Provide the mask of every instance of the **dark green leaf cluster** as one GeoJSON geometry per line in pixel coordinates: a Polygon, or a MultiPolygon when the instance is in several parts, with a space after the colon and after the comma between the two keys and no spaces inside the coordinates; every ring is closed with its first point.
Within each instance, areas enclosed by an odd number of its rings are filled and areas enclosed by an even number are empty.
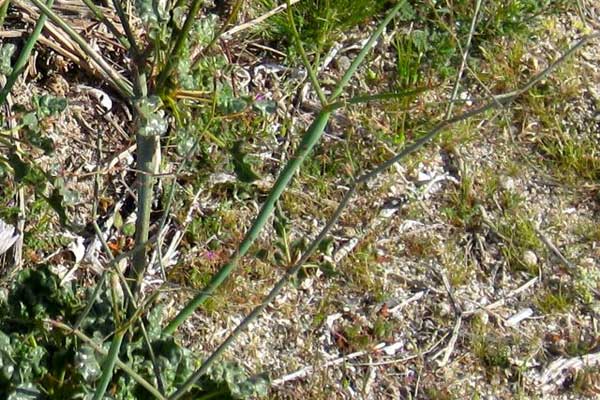
{"type": "MultiPolygon", "coordinates": [[[[104,358],[87,343],[50,327],[47,320],[58,320],[72,325],[84,307],[80,299],[87,293],[75,293],[71,284],[60,286],[60,279],[45,266],[34,269],[25,269],[18,274],[8,295],[0,304],[0,400],[27,399],[57,399],[88,398],[94,391],[102,372],[101,367],[104,358]]],[[[172,337],[162,334],[163,314],[162,307],[156,306],[145,317],[147,331],[152,350],[152,355],[141,335],[137,330],[131,333],[131,340],[121,351],[119,358],[134,368],[137,373],[153,384],[157,386],[156,372],[160,373],[161,382],[166,393],[172,393],[193,373],[200,361],[188,350],[180,347],[172,337]]],[[[203,377],[186,398],[193,399],[207,397],[227,399],[240,399],[266,394],[269,382],[263,377],[248,378],[242,369],[234,363],[224,363],[215,366],[203,377]]],[[[100,347],[107,351],[110,338],[116,327],[113,318],[110,292],[105,291],[98,298],[87,317],[83,320],[80,329],[100,347]]],[[[149,399],[151,395],[125,372],[117,370],[107,393],[111,399],[120,400],[149,399]]]]}
{"type": "Polygon", "coordinates": [[[53,141],[48,134],[53,118],[62,112],[67,108],[67,102],[65,98],[48,95],[32,96],[32,107],[25,107],[21,105],[15,105],[12,110],[19,119],[17,127],[20,146],[13,143],[8,144],[9,148],[6,157],[0,155],[0,171],[7,167],[11,170],[14,180],[19,184],[30,186],[40,197],[46,199],[51,207],[56,211],[64,225],[68,225],[65,197],[73,199],[73,194],[64,185],[64,181],[50,172],[42,170],[32,155],[40,151],[47,155],[53,154],[55,146],[53,141]]]}
{"type": "Polygon", "coordinates": [[[246,155],[242,149],[243,141],[237,141],[233,146],[231,152],[232,160],[234,167],[235,172],[238,178],[241,182],[250,183],[261,178],[253,170],[250,164],[246,159],[246,155]]]}

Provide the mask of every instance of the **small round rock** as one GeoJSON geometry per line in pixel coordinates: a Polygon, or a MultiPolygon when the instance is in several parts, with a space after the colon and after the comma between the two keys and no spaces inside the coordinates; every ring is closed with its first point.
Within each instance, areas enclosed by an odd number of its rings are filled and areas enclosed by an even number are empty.
{"type": "Polygon", "coordinates": [[[537,265],[538,261],[538,257],[537,256],[534,252],[530,250],[526,250],[523,254],[522,258],[524,263],[530,266],[534,266],[537,265]]]}

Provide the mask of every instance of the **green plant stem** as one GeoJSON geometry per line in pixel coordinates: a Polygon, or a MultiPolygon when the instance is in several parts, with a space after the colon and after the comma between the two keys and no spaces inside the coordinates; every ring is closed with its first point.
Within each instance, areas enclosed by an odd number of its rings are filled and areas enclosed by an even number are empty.
{"type": "Polygon", "coordinates": [[[134,75],[134,89],[133,87],[134,95],[138,98],[147,97],[147,84],[144,65],[145,63],[145,57],[141,53],[137,44],[136,39],[130,24],[128,15],[124,11],[120,0],[113,0],[113,4],[126,35],[132,60],[131,63],[132,71],[134,75]]]}
{"type": "Polygon", "coordinates": [[[295,46],[300,55],[304,66],[307,71],[308,76],[315,91],[316,92],[320,102],[323,107],[327,104],[327,100],[321,88],[316,74],[307,56],[303,46],[301,42],[300,36],[297,30],[294,20],[290,0],[286,0],[287,2],[287,17],[292,31],[292,35],[294,40],[295,46]]]}
{"type": "Polygon", "coordinates": [[[122,75],[112,69],[108,63],[87,44],[87,42],[60,17],[39,0],[31,0],[32,3],[44,14],[57,25],[74,41],[80,46],[84,53],[96,63],[114,86],[124,98],[130,98],[133,94],[131,86],[122,75]]]}
{"type": "Polygon", "coordinates": [[[183,50],[200,8],[204,0],[193,0],[182,29],[178,33],[174,46],[167,58],[167,63],[158,76],[156,88],[161,91],[173,70],[177,65],[182,55],[183,50]]]}
{"type": "MultiPolygon", "coordinates": [[[[121,331],[117,330],[112,339],[108,354],[103,363],[102,368],[102,374],[92,400],[102,400],[107,389],[112,379],[115,364],[122,344],[125,331],[121,331]]],[[[111,298],[113,306],[113,313],[116,326],[120,325],[121,305],[120,307],[121,302],[118,298],[116,287],[119,283],[113,279],[110,286],[111,292],[111,298]]],[[[97,233],[100,233],[97,224],[94,222],[97,233]]],[[[112,253],[108,253],[112,256],[112,253]]]]}
{"type": "MultiPolygon", "coordinates": [[[[154,175],[157,171],[158,165],[157,154],[160,150],[159,136],[153,135],[146,135],[137,133],[136,137],[137,149],[138,188],[136,229],[135,234],[135,244],[147,242],[148,238],[153,195],[154,175]]],[[[130,272],[130,276],[134,279],[131,286],[132,293],[137,296],[139,290],[147,267],[146,249],[142,248],[133,255],[133,266],[130,272]]]]}
{"type": "Polygon", "coordinates": [[[363,47],[346,72],[332,93],[329,99],[330,102],[339,97],[346,85],[347,85],[359,66],[384,30],[398,12],[405,4],[407,0],[401,0],[391,9],[375,31],[371,36],[368,41],[363,47]]]}
{"type": "MultiPolygon", "coordinates": [[[[117,331],[117,333],[125,333],[128,328],[138,319],[147,308],[145,307],[138,307],[131,291],[127,283],[118,266],[114,266],[115,272],[122,281],[122,285],[127,296],[135,311],[131,318],[123,323],[117,331]]],[[[140,318],[139,322],[140,328],[144,337],[145,344],[149,353],[150,357],[156,377],[159,390],[164,394],[164,386],[160,372],[160,368],[158,364],[147,333],[144,322],[140,318]]],[[[110,268],[106,268],[103,272],[100,279],[84,312],[78,319],[74,329],[78,329],[81,322],[89,312],[96,300],[110,270],[110,268]]],[[[101,243],[107,255],[111,261],[116,260],[103,237],[100,228],[94,220],[93,226],[97,236],[101,243]]],[[[145,303],[148,308],[158,296],[159,292],[155,291],[145,303]]],[[[115,321],[119,321],[120,312],[115,312],[115,321]]],[[[110,287],[114,297],[114,291],[115,284],[110,287]]],[[[113,304],[117,304],[114,300],[113,304]]]]}
{"type": "Polygon", "coordinates": [[[419,94],[430,89],[431,88],[425,87],[415,88],[417,89],[404,90],[399,92],[383,93],[372,95],[358,95],[346,100],[329,103],[324,109],[328,111],[334,111],[338,109],[343,108],[349,105],[353,105],[379,101],[392,100],[402,98],[407,96],[411,96],[419,94]]]}
{"type": "MultiPolygon", "coordinates": [[[[108,356],[108,352],[102,348],[102,346],[97,343],[82,332],[67,325],[61,322],[53,320],[45,320],[45,322],[52,326],[72,334],[76,336],[91,347],[98,353],[104,356],[108,356]]],[[[124,363],[116,357],[115,365],[121,369],[131,377],[135,381],[147,390],[157,399],[162,400],[166,400],[166,398],[151,384],[141,376],[134,371],[130,366],[124,363]]]]}
{"type": "Polygon", "coordinates": [[[78,318],[73,327],[73,329],[79,329],[83,321],[87,316],[91,310],[104,286],[106,280],[108,276],[108,267],[102,273],[99,280],[97,281],[93,292],[85,308],[78,318]]]}
{"type": "MultiPolygon", "coordinates": [[[[6,79],[6,83],[0,92],[0,106],[4,104],[16,81],[24,70],[33,49],[39,37],[47,19],[46,15],[42,15],[39,16],[32,33],[20,53],[10,74],[6,79]]],[[[54,1],[55,0],[47,0],[47,7],[51,7],[54,1]]],[[[8,6],[8,0],[4,3],[8,6]]],[[[6,11],[7,10],[3,10],[5,15],[6,11]]]]}
{"type": "Polygon", "coordinates": [[[5,18],[7,13],[8,8],[10,4],[10,0],[5,0],[2,4],[0,8],[0,27],[2,27],[4,23],[5,18]]]}
{"type": "Polygon", "coordinates": [[[114,336],[108,353],[102,365],[102,374],[92,400],[102,400],[109,384],[112,379],[113,373],[114,368],[116,363],[121,346],[124,334],[123,332],[117,332],[114,336]]]}
{"type": "Polygon", "coordinates": [[[330,114],[329,112],[321,112],[316,118],[304,136],[294,155],[288,162],[280,174],[267,199],[250,229],[246,234],[241,244],[228,263],[224,265],[205,288],[181,310],[178,314],[167,326],[164,330],[165,333],[170,334],[174,332],[180,324],[192,314],[223,282],[231,273],[237,264],[240,258],[244,256],[258,236],[274,209],[275,204],[283,192],[303,161],[323,134],[324,129],[328,121],[330,114]]]}
{"type": "MultiPolygon", "coordinates": [[[[475,32],[475,29],[480,10],[481,4],[483,0],[476,0],[475,10],[472,19],[469,32],[465,46],[463,52],[461,60],[461,64],[457,73],[452,92],[451,100],[456,99],[460,85],[460,83],[467,61],[472,39],[475,32]]],[[[448,105],[446,113],[446,118],[449,118],[451,116],[453,105],[452,100],[448,105]]]]}
{"type": "Polygon", "coordinates": [[[329,220],[296,263],[284,275],[276,284],[264,299],[234,330],[226,339],[204,362],[168,400],[176,400],[183,396],[200,377],[205,374],[214,362],[235,340],[251,322],[255,320],[273,300],[285,286],[292,277],[296,274],[318,247],[320,243],[334,226],[344,210],[347,206],[359,187],[371,180],[392,166],[434,139],[449,126],[481,114],[491,109],[497,108],[512,101],[543,79],[575,51],[593,39],[600,37],[600,32],[584,38],[568,50],[547,68],[533,77],[530,81],[521,88],[495,97],[487,103],[482,106],[438,123],[434,128],[411,144],[405,147],[398,153],[371,171],[363,175],[352,183],[329,220]]]}
{"type": "Polygon", "coordinates": [[[139,48],[137,45],[128,17],[125,13],[122,6],[120,0],[113,0],[113,4],[117,13],[120,22],[125,32],[127,39],[129,43],[133,58],[135,60],[139,57],[140,53],[139,48]]]}

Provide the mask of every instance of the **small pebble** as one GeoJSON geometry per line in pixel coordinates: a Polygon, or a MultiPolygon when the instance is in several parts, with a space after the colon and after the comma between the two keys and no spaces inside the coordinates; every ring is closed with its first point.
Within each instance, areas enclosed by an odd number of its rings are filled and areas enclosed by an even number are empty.
{"type": "Polygon", "coordinates": [[[524,263],[530,266],[534,266],[538,264],[538,259],[536,255],[533,251],[529,250],[528,250],[523,253],[522,259],[523,258],[524,263]]]}
{"type": "Polygon", "coordinates": [[[507,176],[502,178],[500,184],[503,189],[509,192],[514,192],[516,187],[515,184],[514,179],[511,177],[507,176]]]}
{"type": "Polygon", "coordinates": [[[340,71],[344,71],[348,70],[351,64],[351,60],[346,56],[341,56],[337,59],[336,64],[340,71]]]}

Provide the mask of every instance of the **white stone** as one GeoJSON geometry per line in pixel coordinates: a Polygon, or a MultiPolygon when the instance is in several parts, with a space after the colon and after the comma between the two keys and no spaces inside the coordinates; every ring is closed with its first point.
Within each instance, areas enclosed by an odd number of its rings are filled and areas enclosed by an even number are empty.
{"type": "Polygon", "coordinates": [[[538,257],[537,256],[533,251],[529,250],[528,250],[523,253],[522,259],[523,258],[524,263],[529,266],[533,266],[537,265],[538,261],[538,257]]]}
{"type": "Polygon", "coordinates": [[[512,177],[506,176],[508,177],[503,177],[500,182],[501,187],[505,190],[510,192],[514,192],[516,187],[514,180],[512,177]]]}

